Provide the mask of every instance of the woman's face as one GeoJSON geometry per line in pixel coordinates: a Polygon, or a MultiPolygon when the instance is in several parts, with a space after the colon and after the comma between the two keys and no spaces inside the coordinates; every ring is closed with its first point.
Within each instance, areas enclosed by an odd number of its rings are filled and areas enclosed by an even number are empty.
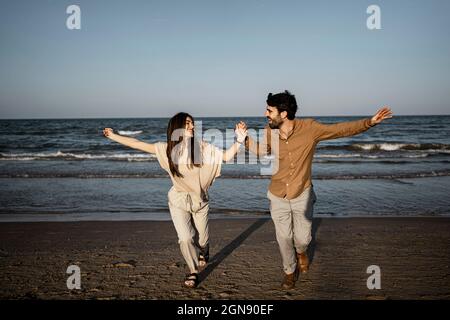
{"type": "Polygon", "coordinates": [[[194,123],[192,119],[193,118],[188,117],[186,118],[185,127],[185,136],[188,137],[193,137],[194,135],[194,123]]]}

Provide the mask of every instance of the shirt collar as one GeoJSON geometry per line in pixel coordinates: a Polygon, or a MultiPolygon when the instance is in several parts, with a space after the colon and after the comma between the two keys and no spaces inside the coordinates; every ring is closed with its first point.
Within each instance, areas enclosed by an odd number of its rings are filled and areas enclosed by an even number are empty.
{"type": "Polygon", "coordinates": [[[289,134],[288,135],[286,139],[283,139],[279,133],[279,128],[278,131],[279,139],[283,140],[287,140],[292,136],[295,131],[297,126],[297,122],[295,118],[293,121],[293,127],[289,134]]]}

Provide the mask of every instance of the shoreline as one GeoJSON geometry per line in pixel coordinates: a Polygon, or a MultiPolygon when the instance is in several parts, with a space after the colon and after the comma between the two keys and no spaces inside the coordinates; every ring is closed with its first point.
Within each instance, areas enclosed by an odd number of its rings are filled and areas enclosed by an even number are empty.
{"type": "MultiPolygon", "coordinates": [[[[39,213],[27,214],[0,214],[0,224],[9,223],[66,223],[89,222],[172,222],[169,212],[152,212],[153,217],[144,218],[140,215],[136,218],[129,218],[130,213],[113,213],[119,216],[111,218],[111,214],[104,215],[106,216],[92,217],[92,213],[82,214],[81,218],[78,214],[39,213]]],[[[314,219],[450,219],[450,215],[412,215],[408,216],[390,215],[376,215],[372,216],[362,215],[340,215],[314,214],[314,219]]],[[[209,213],[209,220],[234,220],[271,219],[270,213],[265,213],[241,216],[209,213]]]]}
{"type": "MultiPolygon", "coordinates": [[[[2,179],[2,208],[0,212],[0,221],[73,220],[171,220],[167,204],[167,192],[172,186],[170,179],[46,179],[42,180],[28,179],[8,180],[2,179]]],[[[450,183],[450,177],[436,177],[410,180],[359,180],[345,181],[341,180],[313,181],[318,199],[313,211],[316,217],[345,217],[380,216],[387,217],[400,215],[405,216],[450,216],[450,199],[446,191],[450,183]]],[[[266,195],[269,181],[255,180],[244,181],[219,178],[210,189],[210,219],[242,217],[249,218],[258,218],[269,214],[269,201],[266,195]]]]}

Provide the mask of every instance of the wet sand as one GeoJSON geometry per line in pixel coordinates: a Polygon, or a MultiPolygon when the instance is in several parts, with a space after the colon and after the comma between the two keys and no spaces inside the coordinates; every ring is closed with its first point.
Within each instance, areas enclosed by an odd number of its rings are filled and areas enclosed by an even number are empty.
{"type": "Polygon", "coordinates": [[[201,274],[201,283],[197,289],[187,289],[182,286],[182,280],[187,270],[178,247],[175,230],[171,222],[136,221],[122,222],[66,222],[0,223],[0,299],[281,299],[285,300],[298,299],[450,299],[450,218],[323,218],[314,220],[314,239],[310,246],[309,254],[312,260],[309,274],[301,275],[294,290],[284,290],[280,288],[282,269],[272,221],[268,219],[210,220],[211,262],[201,274]],[[378,265],[381,270],[381,290],[368,290],[366,283],[369,276],[366,272],[369,265],[378,265]],[[66,272],[68,265],[78,265],[81,270],[81,289],[68,290],[66,283],[69,276],[66,272]]]}

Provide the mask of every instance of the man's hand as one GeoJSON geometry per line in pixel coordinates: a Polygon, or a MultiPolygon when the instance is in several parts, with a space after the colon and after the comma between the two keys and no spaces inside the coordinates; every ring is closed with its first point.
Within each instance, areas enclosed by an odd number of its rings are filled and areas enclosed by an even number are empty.
{"type": "Polygon", "coordinates": [[[381,109],[371,118],[371,124],[372,126],[380,123],[384,120],[387,119],[392,118],[392,112],[390,108],[389,107],[385,107],[381,109]]]}
{"type": "Polygon", "coordinates": [[[113,131],[113,129],[111,128],[104,128],[103,131],[103,135],[108,138],[109,137],[114,134],[113,131]]]}

